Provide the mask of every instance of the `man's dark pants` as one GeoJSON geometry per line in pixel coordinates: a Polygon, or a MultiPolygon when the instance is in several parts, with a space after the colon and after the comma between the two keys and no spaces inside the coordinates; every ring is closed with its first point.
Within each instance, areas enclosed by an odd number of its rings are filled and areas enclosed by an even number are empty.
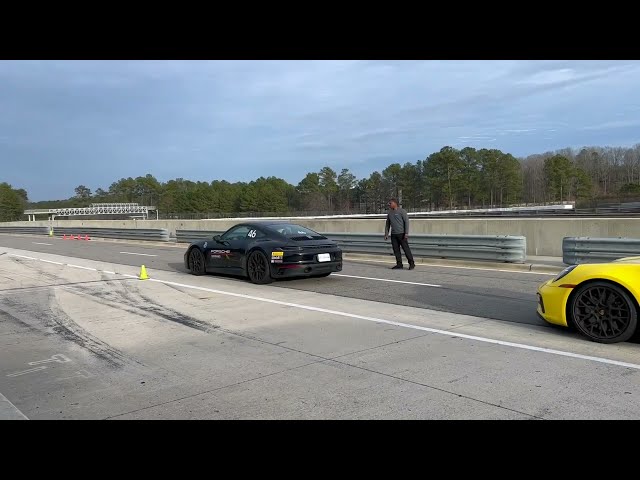
{"type": "Polygon", "coordinates": [[[391,240],[394,254],[396,258],[397,265],[402,265],[402,257],[400,249],[401,246],[405,254],[410,265],[414,265],[414,259],[408,243],[408,240],[404,238],[404,234],[391,234],[391,240]]]}

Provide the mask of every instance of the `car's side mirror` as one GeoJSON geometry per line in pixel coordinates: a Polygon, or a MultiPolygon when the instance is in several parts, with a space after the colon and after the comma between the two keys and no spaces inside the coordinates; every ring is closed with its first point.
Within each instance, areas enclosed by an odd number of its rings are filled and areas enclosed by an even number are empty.
{"type": "Polygon", "coordinates": [[[215,235],[212,239],[218,243],[222,243],[221,236],[219,235],[215,235]]]}

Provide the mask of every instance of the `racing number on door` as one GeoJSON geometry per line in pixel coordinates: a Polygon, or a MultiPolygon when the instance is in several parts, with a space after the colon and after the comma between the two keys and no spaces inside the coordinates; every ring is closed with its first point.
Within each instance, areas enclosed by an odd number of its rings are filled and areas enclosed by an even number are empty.
{"type": "Polygon", "coordinates": [[[257,233],[255,229],[248,231],[247,237],[251,238],[255,238],[257,234],[257,233]]]}

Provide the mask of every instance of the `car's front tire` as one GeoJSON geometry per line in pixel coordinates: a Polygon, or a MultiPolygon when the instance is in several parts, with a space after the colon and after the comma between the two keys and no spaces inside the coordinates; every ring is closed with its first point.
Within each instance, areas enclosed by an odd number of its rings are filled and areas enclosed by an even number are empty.
{"type": "Polygon", "coordinates": [[[205,258],[201,251],[197,248],[192,248],[189,254],[189,267],[190,273],[197,276],[204,275],[206,272],[205,258]]]}
{"type": "Polygon", "coordinates": [[[250,254],[247,260],[247,276],[252,283],[261,285],[264,284],[268,284],[272,282],[270,267],[270,265],[265,254],[258,250],[256,250],[250,254]]]}
{"type": "Polygon", "coordinates": [[[571,300],[568,312],[576,329],[582,334],[595,342],[609,344],[628,341],[634,334],[637,328],[638,314],[635,302],[625,290],[616,284],[601,281],[587,283],[577,288],[571,300]]]}

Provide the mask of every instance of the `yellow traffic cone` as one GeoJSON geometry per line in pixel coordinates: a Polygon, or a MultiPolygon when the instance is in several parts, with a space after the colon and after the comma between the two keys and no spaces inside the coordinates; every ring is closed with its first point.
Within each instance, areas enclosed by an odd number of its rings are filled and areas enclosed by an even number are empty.
{"type": "Polygon", "coordinates": [[[142,265],[141,268],[139,278],[140,280],[144,280],[149,279],[146,269],[144,265],[142,265]]]}
{"type": "Polygon", "coordinates": [[[54,235],[53,227],[51,227],[49,231],[49,236],[51,237],[55,236],[54,235]]]}

